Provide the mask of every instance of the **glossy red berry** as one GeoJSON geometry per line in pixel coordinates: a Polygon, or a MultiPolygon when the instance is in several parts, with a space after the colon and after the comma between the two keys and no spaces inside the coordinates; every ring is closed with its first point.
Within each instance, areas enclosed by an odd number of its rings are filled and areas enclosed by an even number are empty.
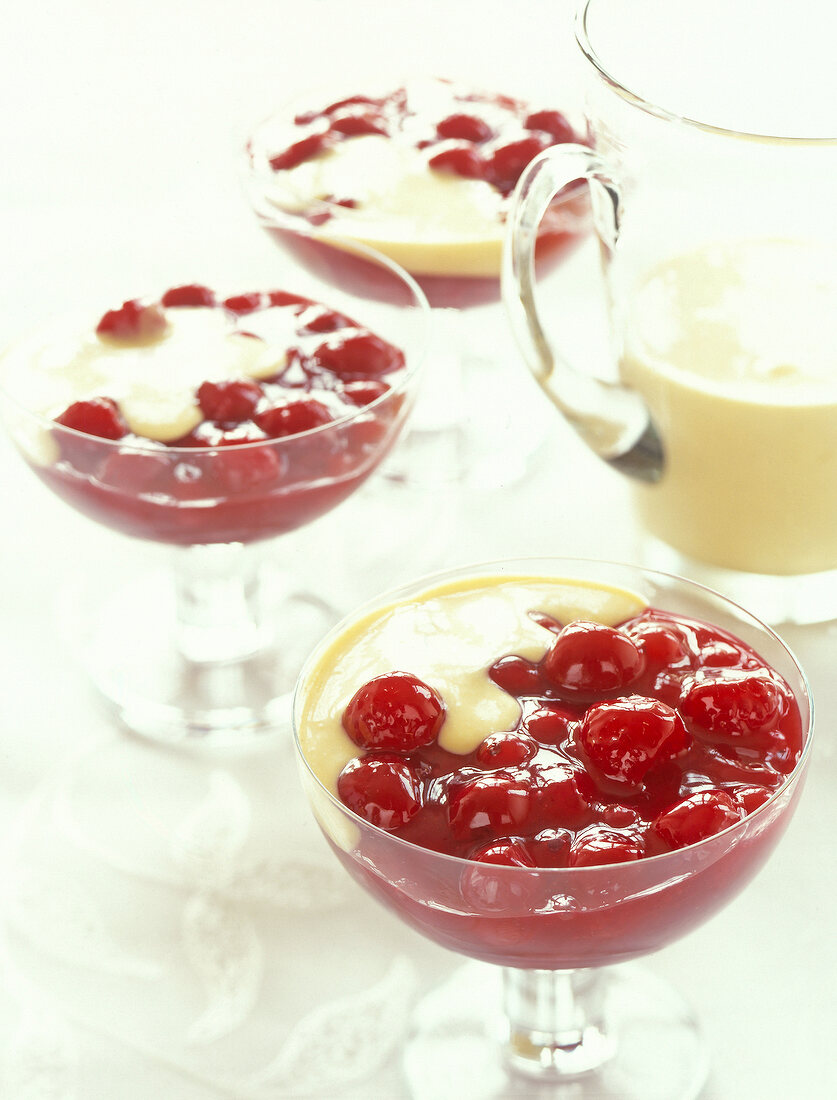
{"type": "Polygon", "coordinates": [[[522,727],[530,736],[542,745],[558,745],[566,741],[572,729],[578,724],[579,718],[574,712],[557,704],[541,706],[525,715],[523,720],[522,727]]]}
{"type": "Polygon", "coordinates": [[[407,672],[392,672],[374,678],[357,691],[345,709],[342,718],[343,727],[354,743],[364,748],[408,752],[434,741],[440,732],[446,713],[444,703],[436,691],[417,677],[407,672]]]}
{"type": "Polygon", "coordinates": [[[531,794],[530,785],[524,777],[505,770],[455,775],[448,788],[447,797],[448,822],[455,836],[463,838],[489,831],[499,834],[520,831],[529,817],[531,806],[531,794]]]}
{"type": "Polygon", "coordinates": [[[506,869],[513,868],[533,869],[536,865],[527,845],[520,840],[511,838],[496,841],[483,845],[470,854],[469,859],[474,865],[467,868],[462,874],[462,893],[467,903],[475,909],[513,917],[517,913],[530,911],[533,904],[533,880],[527,875],[514,873],[506,869]]]}
{"type": "Polygon", "coordinates": [[[123,492],[133,494],[145,492],[160,485],[171,473],[170,460],[165,453],[151,453],[136,451],[117,451],[106,458],[98,475],[98,480],[123,492]]]}
{"type": "Polygon", "coordinates": [[[544,686],[539,667],[526,659],[512,654],[501,658],[489,668],[489,677],[495,684],[508,693],[516,697],[536,696],[542,693],[544,686]]]}
{"type": "Polygon", "coordinates": [[[364,406],[372,403],[389,391],[390,387],[382,380],[374,379],[351,381],[345,384],[342,393],[345,398],[355,406],[364,406]]]}
{"type": "Polygon", "coordinates": [[[684,681],[679,710],[694,733],[701,737],[722,742],[745,742],[762,739],[776,730],[789,702],[787,692],[767,670],[716,669],[709,673],[697,672],[684,681]]]}
{"type": "Polygon", "coordinates": [[[602,775],[611,780],[639,785],[652,767],[675,758],[689,747],[691,739],[679,714],[661,701],[640,696],[629,696],[593,705],[589,708],[581,724],[579,740],[587,758],[602,775]]]}
{"type": "Polygon", "coordinates": [[[476,751],[477,762],[484,768],[504,768],[520,765],[532,759],[538,750],[538,744],[531,738],[516,732],[500,732],[489,735],[481,742],[476,751]]]}
{"type": "Polygon", "coordinates": [[[527,129],[541,131],[549,134],[554,143],[571,142],[577,140],[573,128],[563,114],[556,110],[547,109],[531,112],[526,118],[524,124],[527,129]]]}
{"type": "Polygon", "coordinates": [[[265,296],[259,292],[250,292],[227,297],[222,303],[223,307],[230,312],[240,315],[250,313],[263,308],[265,304],[265,296]]]}
{"type": "Polygon", "coordinates": [[[642,858],[645,853],[645,844],[638,834],[600,825],[592,825],[577,835],[571,845],[568,861],[570,867],[587,867],[608,865],[634,861],[642,858]]]}
{"type": "Polygon", "coordinates": [[[589,699],[626,688],[642,673],[644,665],[641,653],[635,641],[621,631],[596,623],[579,620],[565,626],[541,662],[541,671],[545,678],[568,696],[589,699]]]}
{"type": "Polygon", "coordinates": [[[75,402],[56,418],[57,423],[88,435],[106,439],[115,440],[123,438],[129,431],[122,417],[118,405],[111,398],[97,397],[75,402]]]}
{"type": "Polygon", "coordinates": [[[544,828],[528,841],[528,849],[538,867],[564,867],[568,865],[569,854],[572,838],[572,833],[566,829],[558,828],[544,828]]]}
{"type": "Polygon", "coordinates": [[[343,378],[377,376],[404,368],[405,362],[403,352],[392,344],[367,331],[352,329],[347,336],[338,332],[318,348],[314,358],[321,367],[343,378]]]}
{"type": "Polygon", "coordinates": [[[687,669],[691,667],[695,656],[695,651],[684,634],[672,625],[664,624],[651,620],[642,620],[630,625],[630,629],[626,631],[638,647],[643,657],[646,670],[677,669],[687,669]]]}
{"type": "Polygon", "coordinates": [[[574,771],[568,764],[556,763],[532,769],[533,787],[537,819],[542,827],[563,828],[574,830],[589,822],[590,818],[590,805],[579,789],[574,771]]]}
{"type": "Polygon", "coordinates": [[[255,414],[254,420],[266,435],[272,438],[279,438],[299,434],[329,423],[333,418],[331,411],[322,403],[313,399],[299,399],[269,408],[255,414]]]}
{"type": "Polygon", "coordinates": [[[428,161],[430,168],[439,171],[449,172],[465,178],[479,179],[484,177],[484,165],[480,154],[471,146],[459,146],[444,149],[430,157],[428,161]]]}
{"type": "Polygon", "coordinates": [[[251,419],[259,402],[263,396],[262,388],[252,380],[239,379],[214,382],[203,382],[197,392],[198,402],[205,418],[213,421],[234,424],[251,419]]]}
{"type": "Polygon", "coordinates": [[[371,111],[336,113],[331,120],[330,130],[343,136],[384,135],[388,132],[383,118],[379,113],[371,111]]]}
{"type": "Polygon", "coordinates": [[[517,181],[526,166],[546,147],[547,143],[541,136],[531,134],[525,137],[507,143],[496,148],[488,159],[486,167],[486,173],[491,182],[502,189],[511,189],[517,181]]]}
{"type": "Polygon", "coordinates": [[[161,306],[155,303],[147,304],[138,299],[126,300],[118,309],[107,311],[99,321],[96,331],[100,337],[120,343],[140,343],[160,338],[165,333],[167,326],[165,314],[161,306]]]}
{"type": "Polygon", "coordinates": [[[346,327],[353,327],[354,323],[344,315],[325,306],[312,306],[304,311],[299,318],[300,326],[299,333],[330,333],[346,327]]]}
{"type": "Polygon", "coordinates": [[[275,448],[266,444],[246,446],[247,440],[235,439],[226,442],[222,441],[222,450],[211,456],[210,468],[218,486],[224,494],[237,495],[257,489],[264,491],[269,483],[278,480],[283,470],[282,461],[275,448]]]}
{"type": "Polygon", "coordinates": [[[441,139],[461,140],[476,143],[480,143],[486,141],[492,137],[494,132],[491,126],[483,119],[477,116],[463,113],[455,113],[441,120],[436,127],[437,136],[441,139]]]}
{"type": "Polygon", "coordinates": [[[209,288],[199,284],[188,284],[171,288],[164,293],[160,303],[167,308],[180,308],[213,307],[216,301],[214,292],[209,288]]]}
{"type": "Polygon", "coordinates": [[[277,289],[267,292],[265,296],[269,305],[277,307],[294,306],[308,306],[312,304],[311,300],[303,296],[282,290],[277,289]]]}
{"type": "Polygon", "coordinates": [[[767,802],[773,792],[769,788],[757,785],[744,785],[728,792],[742,809],[745,815],[749,815],[767,802]]]}
{"type": "Polygon", "coordinates": [[[739,821],[744,812],[726,792],[713,789],[700,791],[689,796],[655,818],[652,824],[653,831],[671,848],[682,848],[698,842],[718,833],[739,821]]]}
{"type": "Polygon", "coordinates": [[[387,753],[376,753],[353,759],[344,768],[338,777],[337,788],[339,797],[350,810],[375,826],[388,831],[394,831],[404,827],[421,809],[422,799],[420,785],[415,774],[407,762],[401,758],[387,753]]]}
{"type": "Polygon", "coordinates": [[[323,153],[331,145],[327,131],[306,135],[269,159],[270,166],[274,171],[287,170],[297,167],[298,165],[323,153]]]}

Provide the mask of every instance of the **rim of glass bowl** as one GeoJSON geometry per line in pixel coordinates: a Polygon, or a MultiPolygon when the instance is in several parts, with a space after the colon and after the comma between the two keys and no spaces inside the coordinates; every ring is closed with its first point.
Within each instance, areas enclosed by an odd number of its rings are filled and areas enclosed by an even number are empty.
{"type": "MultiPolygon", "coordinates": [[[[407,286],[416,300],[410,308],[417,309],[421,319],[416,351],[411,355],[405,353],[405,368],[398,382],[372,401],[339,418],[292,435],[236,443],[233,448],[237,453],[268,446],[287,446],[300,439],[308,439],[346,426],[408,390],[425,361],[429,344],[430,322],[430,307],[425,294],[412,276],[388,257],[368,247],[352,242],[352,248],[370,262],[386,268],[407,286]]],[[[42,328],[33,326],[29,333],[0,348],[0,397],[45,429],[89,442],[105,444],[119,450],[197,457],[226,451],[230,448],[222,446],[191,447],[175,446],[139,436],[114,440],[73,429],[44,414],[32,410],[10,391],[4,380],[9,357],[21,352],[42,328]]],[[[155,296],[141,296],[142,301],[156,301],[155,296]]],[[[327,301],[313,303],[329,306],[327,301]]],[[[52,323],[57,327],[58,317],[52,323]]]]}
{"type": "MultiPolygon", "coordinates": [[[[748,610],[714,589],[679,575],[611,560],[586,558],[533,558],[492,560],[430,573],[366,601],[334,626],[309,655],[297,678],[292,705],[292,721],[296,756],[302,761],[307,773],[333,806],[363,830],[372,830],[407,850],[423,852],[429,858],[439,859],[462,871],[474,865],[473,860],[424,848],[376,826],[349,809],[317,776],[302,749],[299,734],[299,714],[302,698],[302,686],[322,655],[347,627],[369,614],[411,594],[415,595],[437,584],[460,577],[496,576],[505,568],[513,567],[515,576],[548,576],[543,567],[563,567],[579,570],[585,567],[627,570],[644,577],[677,583],[696,593],[707,596],[742,614],[750,624],[766,634],[784,650],[798,673],[803,691],[803,697],[794,696],[799,704],[807,704],[807,726],[803,710],[802,717],[806,736],[802,751],[794,768],[761,806],[732,825],[694,844],[637,860],[611,865],[604,864],[581,867],[509,867],[492,864],[492,871],[564,875],[595,874],[615,868],[623,870],[634,867],[660,866],[682,859],[684,852],[697,852],[750,825],[766,814],[792,783],[804,774],[810,756],[814,727],[814,703],[806,673],[792,649],[778,633],[748,610]],[[526,571],[540,562],[541,570],[526,571]]],[[[560,573],[554,572],[555,579],[562,579],[560,573]]]]}
{"type": "Polygon", "coordinates": [[[791,144],[799,146],[837,146],[837,136],[827,137],[817,137],[775,133],[771,134],[727,127],[703,121],[697,118],[678,113],[653,101],[629,87],[613,74],[610,68],[601,58],[590,38],[589,25],[591,9],[602,0],[583,0],[576,12],[574,23],[576,41],[586,58],[609,87],[621,97],[639,109],[657,118],[680,123],[710,134],[744,139],[767,144],[791,144]]]}
{"type": "MultiPolygon", "coordinates": [[[[264,185],[276,184],[278,173],[269,167],[269,150],[258,139],[264,127],[287,118],[290,129],[294,114],[302,108],[311,109],[312,102],[327,103],[346,94],[346,85],[329,82],[311,86],[306,90],[280,103],[247,127],[242,127],[240,161],[245,179],[255,180],[264,185]]],[[[442,77],[430,77],[421,73],[407,73],[400,76],[378,77],[368,81],[368,94],[390,94],[400,86],[408,85],[412,81],[432,79],[444,83],[449,82],[454,88],[467,87],[474,91],[491,94],[490,90],[476,85],[472,86],[462,79],[447,81],[442,77]]],[[[307,222],[302,211],[296,212],[271,203],[270,207],[257,207],[257,213],[278,223],[291,224],[297,228],[301,222],[309,226],[313,237],[318,227],[307,222]]],[[[570,108],[557,108],[568,118],[576,132],[581,136],[585,126],[584,119],[577,110],[570,108]]],[[[326,210],[334,209],[345,215],[345,208],[326,199],[318,200],[318,205],[326,210]]],[[[562,197],[568,199],[587,189],[586,181],[580,181],[562,197]]],[[[345,244],[354,243],[351,239],[330,236],[329,239],[345,244]]],[[[530,100],[514,93],[508,93],[511,97],[529,105],[530,100]]],[[[260,198],[266,199],[265,189],[261,191],[260,198]]]]}

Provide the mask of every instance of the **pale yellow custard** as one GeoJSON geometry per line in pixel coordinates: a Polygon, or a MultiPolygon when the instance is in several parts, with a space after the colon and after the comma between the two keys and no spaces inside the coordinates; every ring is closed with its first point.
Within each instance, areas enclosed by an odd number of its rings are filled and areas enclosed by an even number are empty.
{"type": "Polygon", "coordinates": [[[195,395],[202,382],[239,378],[269,378],[285,366],[287,347],[294,342],[299,319],[293,307],[264,310],[257,319],[248,317],[239,322],[219,308],[184,308],[168,310],[166,329],[159,339],[137,343],[117,343],[97,336],[92,325],[86,328],[75,318],[14,346],[4,355],[3,374],[5,388],[26,409],[51,419],[75,401],[104,396],[115,400],[131,433],[166,444],[185,436],[204,419],[195,395]],[[258,326],[261,339],[255,339],[236,330],[240,324],[243,329],[258,326]]]}
{"type": "Polygon", "coordinates": [[[328,790],[336,793],[338,776],[346,763],[360,752],[342,728],[342,713],[355,692],[373,677],[394,671],[409,671],[434,689],[444,699],[447,713],[438,738],[439,746],[455,754],[471,753],[489,733],[512,729],[521,715],[518,701],[491,681],[486,671],[501,655],[514,654],[538,662],[555,639],[555,634],[529,617],[538,611],[564,623],[580,618],[615,626],[647,606],[643,597],[623,589],[569,579],[489,575],[444,583],[356,619],[327,647],[300,685],[299,736],[302,752],[314,773],[328,790]]]}
{"type": "Polygon", "coordinates": [[[666,468],[659,484],[635,488],[640,515],[651,532],[690,557],[714,565],[764,574],[798,574],[837,568],[837,343],[833,334],[837,304],[837,249],[779,240],[725,242],[659,264],[640,284],[626,306],[622,378],[644,395],[663,440],[666,468]]]}

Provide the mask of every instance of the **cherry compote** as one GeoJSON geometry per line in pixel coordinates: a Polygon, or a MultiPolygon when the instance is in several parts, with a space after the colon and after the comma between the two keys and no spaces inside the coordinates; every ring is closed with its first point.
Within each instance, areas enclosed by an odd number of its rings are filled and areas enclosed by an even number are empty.
{"type": "MultiPolygon", "coordinates": [[[[444,750],[437,739],[446,717],[445,700],[429,685],[403,670],[377,677],[360,688],[343,713],[343,727],[366,754],[351,761],[338,778],[338,793],[348,807],[369,822],[427,849],[484,863],[535,868],[588,867],[629,862],[683,848],[717,834],[757,809],[782,785],[803,751],[800,710],[787,682],[742,641],[717,627],[648,607],[616,628],[582,620],[554,626],[554,639],[539,663],[501,652],[484,676],[519,702],[520,717],[514,729],[497,729],[465,756],[444,750]]],[[[499,887],[483,874],[469,881],[468,889],[479,896],[499,887]]]]}
{"type": "Polygon", "coordinates": [[[303,296],[280,290],[247,292],[223,298],[206,286],[191,284],[171,287],[156,300],[131,299],[104,313],[78,357],[65,365],[67,387],[79,397],[54,415],[53,461],[34,468],[58,493],[92,517],[132,535],[179,544],[250,541],[286,532],[326,511],[350,493],[386,453],[405,413],[401,384],[406,362],[402,351],[341,312],[303,296]],[[177,342],[179,332],[199,333],[182,353],[177,342]],[[91,377],[100,378],[101,393],[91,387],[91,377]],[[186,358],[186,382],[178,373],[186,358]]]}

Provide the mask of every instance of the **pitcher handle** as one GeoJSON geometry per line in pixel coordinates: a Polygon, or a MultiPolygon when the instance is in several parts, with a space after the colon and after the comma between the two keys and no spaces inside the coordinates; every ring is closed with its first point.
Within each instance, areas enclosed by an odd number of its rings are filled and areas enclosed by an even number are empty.
{"type": "Polygon", "coordinates": [[[636,392],[623,385],[598,379],[575,369],[547,339],[539,319],[535,299],[535,249],[540,223],[553,200],[564,187],[581,177],[601,184],[612,203],[618,232],[619,194],[602,159],[586,146],[568,143],[546,149],[528,165],[520,178],[513,197],[505,235],[502,276],[503,296],[517,343],[532,374],[569,423],[596,454],[622,472],[648,483],[660,480],[664,463],[662,441],[643,400],[636,392]]]}

